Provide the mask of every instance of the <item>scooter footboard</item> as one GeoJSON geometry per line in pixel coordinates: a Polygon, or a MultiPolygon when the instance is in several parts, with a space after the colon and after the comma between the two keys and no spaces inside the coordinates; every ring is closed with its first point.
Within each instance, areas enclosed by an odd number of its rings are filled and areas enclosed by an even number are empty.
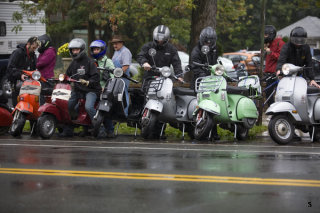
{"type": "Polygon", "coordinates": [[[214,101],[208,100],[204,100],[199,103],[198,107],[204,110],[217,115],[220,115],[220,106],[216,103],[214,101]]]}
{"type": "Polygon", "coordinates": [[[153,99],[149,100],[148,101],[145,106],[144,108],[148,108],[147,109],[156,111],[160,113],[161,113],[163,109],[163,105],[160,101],[156,100],[151,100],[153,99]]]}
{"type": "Polygon", "coordinates": [[[281,113],[290,113],[296,121],[302,121],[302,120],[298,113],[294,113],[292,112],[297,110],[296,109],[291,103],[287,102],[276,102],[272,104],[271,105],[267,110],[265,114],[267,115],[271,115],[281,113]]]}

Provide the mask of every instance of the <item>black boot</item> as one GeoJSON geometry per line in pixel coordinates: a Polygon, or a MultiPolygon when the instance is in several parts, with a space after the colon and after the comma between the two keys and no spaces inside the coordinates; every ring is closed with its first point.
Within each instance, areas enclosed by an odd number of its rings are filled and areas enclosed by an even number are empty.
{"type": "Polygon", "coordinates": [[[220,137],[217,132],[217,124],[213,124],[212,132],[211,133],[211,137],[216,141],[220,140],[220,137]]]}

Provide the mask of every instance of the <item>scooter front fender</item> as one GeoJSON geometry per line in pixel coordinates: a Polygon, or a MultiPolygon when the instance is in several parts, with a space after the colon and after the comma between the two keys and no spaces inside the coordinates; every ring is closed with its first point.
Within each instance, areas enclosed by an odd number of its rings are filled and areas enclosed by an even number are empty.
{"type": "Polygon", "coordinates": [[[144,109],[147,108],[147,109],[156,111],[160,113],[161,113],[163,109],[163,105],[160,101],[156,100],[154,100],[150,99],[150,101],[149,99],[144,108],[144,109]]]}
{"type": "Polygon", "coordinates": [[[56,118],[58,121],[62,121],[62,118],[59,112],[59,110],[56,105],[49,103],[45,103],[44,105],[40,106],[41,107],[37,110],[42,113],[46,113],[53,114],[56,118]]]}
{"type": "Polygon", "coordinates": [[[302,121],[300,115],[296,113],[292,113],[297,109],[291,103],[287,102],[276,102],[272,104],[271,105],[267,110],[265,114],[267,115],[271,115],[281,113],[290,113],[295,120],[298,121],[302,121]]]}
{"type": "MultiPolygon", "coordinates": [[[[220,115],[220,106],[218,104],[211,100],[204,100],[200,102],[198,106],[199,108],[214,114],[216,115],[220,115]]],[[[198,109],[194,112],[194,116],[198,110],[198,109]]]]}
{"type": "Polygon", "coordinates": [[[10,126],[12,123],[13,118],[11,114],[7,109],[0,107],[0,113],[1,117],[0,122],[0,126],[10,126]]]}
{"type": "Polygon", "coordinates": [[[24,113],[31,114],[32,114],[34,109],[33,110],[33,106],[29,103],[24,101],[20,101],[16,106],[12,113],[12,115],[14,114],[16,110],[18,110],[24,113]]]}

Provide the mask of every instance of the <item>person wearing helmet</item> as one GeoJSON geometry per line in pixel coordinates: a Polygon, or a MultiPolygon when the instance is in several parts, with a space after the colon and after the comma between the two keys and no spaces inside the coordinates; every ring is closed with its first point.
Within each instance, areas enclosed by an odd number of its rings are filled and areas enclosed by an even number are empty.
{"type": "Polygon", "coordinates": [[[301,73],[304,78],[308,78],[310,81],[309,85],[314,86],[320,88],[320,86],[315,82],[314,77],[314,73],[312,63],[312,59],[311,54],[310,47],[307,43],[306,45],[307,37],[307,33],[303,27],[298,26],[293,29],[292,30],[290,34],[290,41],[287,43],[283,45],[276,67],[277,73],[278,76],[281,72],[282,65],[286,63],[290,63],[295,65],[298,66],[305,66],[309,68],[310,66],[310,69],[306,69],[303,73],[301,73]]]}
{"type": "MultiPolygon", "coordinates": [[[[113,70],[115,67],[111,59],[110,59],[106,56],[107,46],[105,42],[101,40],[94,40],[90,45],[90,53],[91,55],[95,60],[99,68],[100,67],[107,68],[113,70]]],[[[112,120],[105,118],[104,123],[104,127],[106,128],[101,127],[98,138],[99,137],[104,137],[106,133],[107,138],[113,138],[114,136],[114,127],[112,123],[112,120]]],[[[108,79],[114,76],[110,73],[105,71],[104,72],[100,72],[100,84],[103,90],[105,87],[108,79]]]]}
{"type": "MultiPolygon", "coordinates": [[[[143,80],[145,80],[149,77],[154,76],[159,76],[159,73],[151,70],[151,67],[155,66],[158,67],[162,67],[166,66],[169,67],[172,65],[175,74],[180,82],[183,82],[183,78],[179,76],[183,73],[181,65],[181,61],[179,57],[177,49],[169,42],[170,36],[170,31],[168,27],[164,25],[158,25],[153,31],[153,41],[147,43],[143,45],[140,51],[137,56],[137,61],[143,68],[145,72],[144,73],[143,80]],[[147,51],[152,48],[156,49],[157,53],[154,57],[151,57],[147,51]]],[[[159,138],[160,133],[163,123],[157,122],[153,131],[153,136],[155,139],[159,138]]],[[[163,133],[162,139],[167,138],[163,133]]],[[[165,127],[163,131],[165,134],[165,127]]]]}
{"type": "Polygon", "coordinates": [[[22,74],[22,70],[35,70],[36,68],[36,64],[37,58],[35,52],[41,44],[37,37],[33,36],[28,39],[27,43],[17,45],[17,49],[13,51],[10,57],[8,62],[6,78],[13,84],[14,88],[12,92],[12,101],[13,107],[15,107],[17,103],[17,97],[19,94],[20,88],[16,87],[19,81],[24,81],[26,77],[26,75],[22,74]]]}
{"type": "MultiPolygon", "coordinates": [[[[71,40],[68,46],[69,51],[72,58],[72,61],[66,71],[66,75],[74,79],[80,81],[74,83],[74,87],[71,93],[71,96],[68,102],[68,107],[71,118],[76,117],[77,113],[75,108],[81,96],[85,96],[85,108],[91,120],[92,121],[96,111],[94,107],[97,97],[99,97],[101,90],[100,80],[100,76],[97,70],[97,66],[93,60],[87,56],[85,49],[86,45],[83,39],[77,38],[71,40]],[[85,74],[81,75],[77,74],[79,69],[85,69],[85,74]]],[[[69,137],[73,136],[73,128],[67,126],[64,130],[59,136],[65,137],[69,137]]],[[[79,136],[84,136],[88,133],[88,129],[86,127],[83,132],[79,136]]]]}
{"type": "MultiPolygon", "coordinates": [[[[266,54],[265,63],[265,68],[264,73],[267,73],[272,74],[276,72],[276,68],[278,59],[280,55],[280,53],[282,46],[286,43],[280,38],[276,38],[276,28],[272,25],[266,25],[265,27],[264,40],[264,49],[266,54]]],[[[268,87],[269,88],[265,91],[267,99],[271,94],[276,86],[274,82],[277,80],[274,78],[267,78],[266,87],[268,87]]],[[[273,102],[274,104],[274,97],[270,97],[267,103],[269,107],[273,102]]]]}
{"type": "MultiPolygon", "coordinates": [[[[197,45],[194,47],[191,53],[191,61],[203,64],[209,63],[211,65],[215,65],[217,62],[217,57],[218,59],[216,47],[217,35],[215,31],[212,27],[208,26],[201,31],[197,45]],[[208,54],[206,55],[202,53],[201,48],[205,45],[209,46],[210,50],[208,54]]],[[[190,69],[193,73],[193,80],[190,85],[190,88],[194,89],[195,87],[195,82],[197,78],[206,76],[210,75],[210,71],[207,69],[203,67],[198,66],[192,63],[191,62],[190,69]]]]}
{"type": "MultiPolygon", "coordinates": [[[[150,70],[152,66],[162,67],[166,66],[170,67],[172,64],[176,77],[183,73],[181,65],[181,61],[179,57],[177,49],[169,42],[170,36],[170,31],[168,27],[164,25],[159,25],[154,29],[153,34],[153,41],[148,43],[144,44],[140,52],[138,53],[137,58],[138,63],[145,69],[144,75],[144,79],[150,76],[159,76],[159,73],[150,70]],[[157,54],[154,57],[154,62],[152,58],[148,53],[149,49],[153,48],[157,50],[157,54]]],[[[178,77],[179,81],[183,82],[183,77],[178,77]]]]}
{"type": "MultiPolygon", "coordinates": [[[[192,62],[196,62],[201,64],[205,64],[209,63],[211,65],[215,65],[217,62],[217,52],[216,47],[217,35],[215,30],[210,26],[208,26],[201,31],[197,45],[194,47],[191,53],[191,62],[192,62]],[[210,50],[206,55],[202,53],[201,49],[204,45],[209,46],[210,50]]],[[[190,69],[193,73],[193,80],[190,85],[190,89],[195,89],[195,82],[197,78],[207,76],[211,74],[209,70],[203,67],[198,66],[192,63],[191,63],[190,68],[190,69]]],[[[217,125],[213,125],[212,132],[212,136],[214,140],[220,140],[220,138],[217,132],[217,125]]]]}

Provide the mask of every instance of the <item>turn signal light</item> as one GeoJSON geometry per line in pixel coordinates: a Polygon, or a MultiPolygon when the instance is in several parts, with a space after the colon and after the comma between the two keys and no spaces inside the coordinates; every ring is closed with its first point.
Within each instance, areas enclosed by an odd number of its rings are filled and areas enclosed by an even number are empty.
{"type": "Polygon", "coordinates": [[[293,110],[292,113],[296,114],[299,113],[295,110],[293,110]]]}

